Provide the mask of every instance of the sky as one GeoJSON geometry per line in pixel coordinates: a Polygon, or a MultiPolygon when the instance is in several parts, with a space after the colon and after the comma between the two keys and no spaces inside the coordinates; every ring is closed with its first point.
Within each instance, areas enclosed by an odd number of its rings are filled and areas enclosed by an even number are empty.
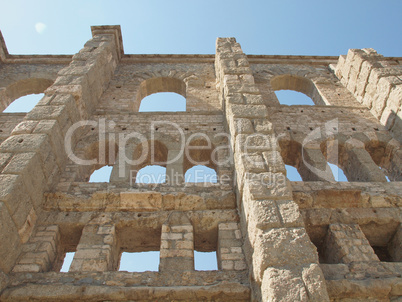
{"type": "Polygon", "coordinates": [[[125,53],[130,54],[152,53],[171,54],[214,54],[216,37],[236,37],[246,54],[288,55],[334,55],[346,54],[349,48],[357,48],[372,47],[385,56],[402,56],[402,41],[401,37],[402,19],[402,1],[398,0],[310,1],[283,0],[267,1],[209,1],[135,1],[71,0],[67,1],[47,0],[26,1],[18,0],[1,0],[0,26],[10,54],[73,54],[79,51],[85,42],[91,38],[90,25],[121,25],[125,53]]]}
{"type": "MultiPolygon", "coordinates": [[[[214,54],[216,37],[235,37],[246,54],[285,55],[305,55],[338,56],[346,53],[351,48],[373,48],[385,56],[402,56],[402,0],[377,0],[301,1],[294,0],[256,1],[209,1],[176,1],[82,0],[56,1],[38,0],[34,1],[8,0],[0,0],[0,28],[10,54],[73,54],[78,52],[91,37],[90,25],[121,25],[125,54],[214,54]]],[[[202,262],[209,264],[215,262],[210,259],[202,262]]],[[[213,265],[201,269],[216,269],[213,265]]],[[[293,172],[289,171],[288,178],[293,177],[293,172]]]]}

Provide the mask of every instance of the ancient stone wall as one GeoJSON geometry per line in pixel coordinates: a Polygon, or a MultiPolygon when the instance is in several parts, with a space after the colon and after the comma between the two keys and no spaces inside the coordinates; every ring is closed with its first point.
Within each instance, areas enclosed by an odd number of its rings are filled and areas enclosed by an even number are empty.
{"type": "Polygon", "coordinates": [[[156,301],[397,301],[402,295],[402,256],[401,206],[402,155],[398,115],[400,111],[400,58],[385,58],[370,50],[351,50],[347,57],[289,56],[246,56],[234,38],[217,38],[215,55],[124,55],[120,26],[94,26],[91,38],[75,56],[17,56],[9,54],[0,34],[0,103],[4,108],[21,95],[45,92],[43,99],[27,114],[0,113],[0,301],[7,301],[156,301]],[[186,98],[186,112],[138,112],[142,99],[157,92],[174,92],[186,98]],[[160,263],[158,272],[119,272],[122,252],[160,251],[160,263]],[[311,97],[316,106],[288,106],[279,104],[275,90],[297,90],[311,97]],[[185,172],[198,165],[209,167],[217,173],[217,182],[190,183],[185,180],[185,172]],[[166,168],[166,181],[162,183],[142,183],[137,181],[137,172],[150,164],[166,168]],[[195,252],[216,252],[217,270],[199,271],[194,266],[195,252]],[[109,182],[88,182],[91,173],[104,166],[113,167],[109,182]],[[336,182],[328,163],[341,167],[350,182],[336,182]],[[303,181],[288,181],[285,165],[295,166],[303,181]],[[59,271],[67,252],[76,252],[68,273],[59,271]]]}

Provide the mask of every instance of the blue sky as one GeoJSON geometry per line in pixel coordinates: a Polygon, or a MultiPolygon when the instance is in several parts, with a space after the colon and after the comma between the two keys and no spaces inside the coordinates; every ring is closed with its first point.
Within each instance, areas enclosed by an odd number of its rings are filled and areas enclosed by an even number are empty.
{"type": "Polygon", "coordinates": [[[249,54],[318,55],[335,55],[346,54],[349,48],[372,47],[385,56],[402,56],[401,25],[402,0],[378,1],[371,0],[359,1],[295,1],[286,0],[264,1],[126,1],[81,0],[59,1],[35,0],[37,1],[3,0],[1,4],[0,17],[0,26],[11,54],[75,54],[91,36],[90,25],[101,25],[120,24],[122,28],[125,53],[196,53],[209,54],[215,53],[215,41],[217,37],[234,36],[241,44],[244,51],[249,54]]]}
{"type": "MultiPolygon", "coordinates": [[[[9,53],[14,54],[73,54],[79,51],[91,36],[90,25],[121,25],[122,29],[124,49],[126,54],[156,53],[165,54],[214,54],[216,37],[236,37],[246,54],[286,55],[326,55],[337,56],[347,53],[349,48],[361,48],[370,47],[375,49],[384,56],[402,56],[402,41],[401,37],[402,21],[402,0],[376,1],[372,0],[308,1],[285,0],[265,1],[162,1],[82,0],[56,1],[38,0],[34,1],[8,0],[1,0],[0,25],[9,53]]],[[[212,260],[208,259],[201,262],[211,264],[212,260]]]]}

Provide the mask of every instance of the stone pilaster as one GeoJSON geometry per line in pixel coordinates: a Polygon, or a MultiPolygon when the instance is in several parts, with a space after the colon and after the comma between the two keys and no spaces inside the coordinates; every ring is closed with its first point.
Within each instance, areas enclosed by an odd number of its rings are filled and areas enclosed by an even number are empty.
{"type": "Polygon", "coordinates": [[[193,227],[187,216],[183,213],[179,212],[173,212],[162,226],[160,254],[160,262],[159,271],[190,271],[194,270],[194,240],[193,227]]]}
{"type": "Polygon", "coordinates": [[[231,145],[234,153],[237,184],[238,197],[242,220],[242,230],[246,230],[246,257],[252,270],[252,279],[256,283],[251,287],[259,290],[254,290],[254,298],[266,301],[299,301],[302,297],[306,301],[329,301],[322,272],[318,265],[318,255],[305,230],[298,207],[292,199],[291,189],[285,175],[285,167],[279,153],[279,146],[268,117],[268,111],[256,86],[247,58],[234,38],[217,38],[215,67],[225,111],[226,121],[231,137],[231,145]]]}
{"type": "Polygon", "coordinates": [[[381,55],[372,49],[349,49],[347,56],[340,56],[336,68],[335,73],[342,83],[355,97],[358,101],[370,109],[371,113],[400,141],[402,140],[402,106],[401,102],[402,98],[402,70],[399,68],[395,68],[381,55]]]}
{"type": "Polygon", "coordinates": [[[108,222],[103,219],[95,219],[94,221],[84,227],[73,261],[70,267],[70,272],[83,272],[87,271],[100,272],[109,271],[113,270],[116,265],[115,261],[117,250],[115,227],[111,222],[108,222]]]}
{"type": "Polygon", "coordinates": [[[379,261],[379,260],[373,249],[370,245],[366,237],[357,224],[330,224],[325,241],[325,258],[328,263],[350,263],[356,261],[379,261]]]}
{"type": "Polygon", "coordinates": [[[218,226],[218,246],[217,251],[218,265],[218,269],[227,270],[244,270],[247,268],[244,255],[242,248],[242,236],[239,224],[234,222],[228,223],[220,223],[218,226]]]}

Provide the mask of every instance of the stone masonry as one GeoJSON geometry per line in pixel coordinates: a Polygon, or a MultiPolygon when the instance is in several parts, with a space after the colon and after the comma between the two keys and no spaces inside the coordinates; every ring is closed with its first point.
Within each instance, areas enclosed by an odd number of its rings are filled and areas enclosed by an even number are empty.
{"type": "Polygon", "coordinates": [[[1,113],[0,121],[0,301],[352,301],[402,301],[402,236],[401,221],[402,191],[402,57],[382,57],[373,49],[354,49],[339,57],[246,55],[234,38],[217,38],[215,55],[124,55],[120,26],[93,26],[91,39],[74,55],[10,55],[0,33],[0,105],[2,110],[19,97],[34,93],[45,93],[38,104],[28,113],[1,113]],[[139,112],[141,100],[157,92],[174,92],[186,98],[186,110],[181,112],[139,112]],[[159,271],[131,272],[119,270],[122,253],[134,253],[158,250],[160,256],[159,271]],[[316,105],[282,105],[274,92],[278,90],[294,90],[308,95],[316,105]],[[185,172],[201,165],[216,171],[217,182],[187,182],[185,172]],[[160,183],[142,183],[139,171],[150,164],[166,168],[166,180],[160,183]],[[195,268],[195,251],[216,253],[217,270],[202,271],[195,268]],[[113,167],[109,182],[89,182],[90,174],[105,166],[113,167]],[[335,164],[344,171],[349,182],[336,182],[329,164],[335,164]],[[285,165],[296,167],[303,181],[288,181],[285,165]],[[75,252],[68,272],[60,272],[65,254],[75,252]]]}

